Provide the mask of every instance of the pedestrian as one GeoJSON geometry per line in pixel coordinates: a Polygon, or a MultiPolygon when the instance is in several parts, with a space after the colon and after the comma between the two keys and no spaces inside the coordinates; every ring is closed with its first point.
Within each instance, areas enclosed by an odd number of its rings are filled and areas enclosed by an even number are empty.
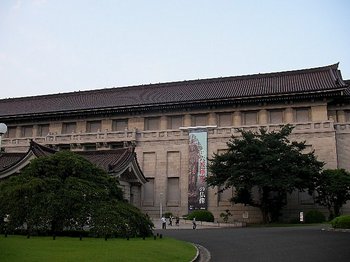
{"type": "Polygon", "coordinates": [[[176,226],[179,226],[179,217],[177,215],[176,220],[176,226]]]}
{"type": "Polygon", "coordinates": [[[172,226],[172,216],[170,216],[169,219],[169,225],[172,226]]]}
{"type": "Polygon", "coordinates": [[[166,229],[166,219],[163,215],[161,219],[162,225],[162,229],[166,229]]]}
{"type": "Polygon", "coordinates": [[[193,229],[196,229],[196,220],[194,216],[192,223],[193,225],[193,229]]]}

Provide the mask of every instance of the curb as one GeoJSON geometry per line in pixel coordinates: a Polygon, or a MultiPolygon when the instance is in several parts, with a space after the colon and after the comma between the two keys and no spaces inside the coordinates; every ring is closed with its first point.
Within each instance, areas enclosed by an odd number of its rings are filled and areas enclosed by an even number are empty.
{"type": "Polygon", "coordinates": [[[191,243],[196,249],[196,253],[195,257],[189,262],[195,262],[200,260],[196,260],[199,258],[199,250],[196,244],[192,243],[191,243]]]}
{"type": "Polygon", "coordinates": [[[193,259],[189,262],[210,262],[211,258],[211,255],[209,251],[204,247],[198,244],[190,243],[193,245],[194,245],[197,250],[197,253],[194,259],[193,259]]]}

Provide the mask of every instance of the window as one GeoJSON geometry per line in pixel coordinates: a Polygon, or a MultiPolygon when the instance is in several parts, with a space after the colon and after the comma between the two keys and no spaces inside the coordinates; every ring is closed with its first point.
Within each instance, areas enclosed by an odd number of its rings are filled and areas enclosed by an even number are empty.
{"type": "Polygon", "coordinates": [[[283,110],[270,110],[268,111],[269,113],[269,123],[274,124],[284,123],[283,122],[283,110]]]}
{"type": "Polygon", "coordinates": [[[69,122],[67,123],[63,123],[62,128],[62,134],[66,134],[75,133],[76,131],[76,123],[74,122],[69,122]]]}
{"type": "Polygon", "coordinates": [[[154,204],[154,178],[147,178],[148,182],[143,185],[143,206],[153,206],[154,204]]]}
{"type": "Polygon", "coordinates": [[[196,115],[192,115],[192,126],[207,126],[208,117],[207,114],[200,114],[196,115]]]}
{"type": "Polygon", "coordinates": [[[47,136],[49,133],[49,124],[44,124],[42,125],[38,125],[37,134],[37,136],[47,136]]]}
{"type": "Polygon", "coordinates": [[[295,111],[295,121],[298,122],[309,122],[310,120],[310,109],[308,108],[296,108],[295,111]]]}
{"type": "Polygon", "coordinates": [[[167,128],[170,129],[178,129],[183,126],[183,116],[169,116],[167,120],[168,120],[167,123],[167,128]]]}
{"type": "Polygon", "coordinates": [[[345,116],[345,120],[346,122],[350,122],[350,110],[345,110],[344,112],[345,116]]]}
{"type": "Polygon", "coordinates": [[[15,138],[16,136],[16,132],[17,128],[15,127],[8,127],[8,129],[6,133],[5,132],[5,137],[10,138],[15,138]]]}
{"type": "Polygon", "coordinates": [[[159,130],[160,124],[160,117],[147,117],[149,118],[145,118],[145,130],[159,130]]]}
{"type": "Polygon", "coordinates": [[[170,206],[178,206],[179,204],[180,197],[179,178],[177,177],[170,177],[172,178],[168,178],[167,189],[167,205],[170,206]]]}
{"type": "Polygon", "coordinates": [[[179,151],[176,151],[172,152],[167,152],[167,176],[170,177],[179,177],[180,175],[181,156],[179,151]]]}
{"type": "Polygon", "coordinates": [[[155,152],[144,152],[143,155],[143,172],[145,176],[150,177],[154,177],[156,172],[156,156],[155,152]]]}
{"type": "Polygon", "coordinates": [[[21,129],[21,137],[32,137],[33,135],[33,126],[31,125],[27,125],[29,126],[22,126],[21,129]]]}
{"type": "Polygon", "coordinates": [[[115,119],[117,120],[113,120],[112,125],[112,130],[115,131],[125,131],[128,127],[128,119],[115,119]]]}
{"type": "Polygon", "coordinates": [[[257,111],[247,111],[242,113],[242,124],[245,125],[254,125],[258,124],[258,116],[257,111]]]}
{"type": "Polygon", "coordinates": [[[86,128],[86,132],[91,133],[100,132],[101,130],[101,121],[88,121],[87,124],[86,128]]]}
{"type": "Polygon", "coordinates": [[[230,113],[219,113],[217,117],[218,119],[218,126],[221,127],[228,126],[232,126],[232,114],[230,113]]]}

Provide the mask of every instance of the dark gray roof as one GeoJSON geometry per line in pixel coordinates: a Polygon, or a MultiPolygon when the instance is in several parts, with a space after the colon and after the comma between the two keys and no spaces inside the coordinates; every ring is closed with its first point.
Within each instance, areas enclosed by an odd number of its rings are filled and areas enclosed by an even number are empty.
{"type": "Polygon", "coordinates": [[[296,95],[331,92],[338,90],[345,89],[346,85],[342,79],[340,71],[338,69],[338,64],[327,66],[307,69],[274,73],[248,75],[244,76],[226,77],[217,78],[164,83],[95,90],[50,95],[5,99],[0,100],[0,117],[21,116],[51,114],[66,112],[80,112],[84,111],[109,109],[118,110],[129,108],[145,108],[155,106],[169,106],[183,104],[208,102],[213,101],[222,101],[248,99],[276,96],[296,95]]]}

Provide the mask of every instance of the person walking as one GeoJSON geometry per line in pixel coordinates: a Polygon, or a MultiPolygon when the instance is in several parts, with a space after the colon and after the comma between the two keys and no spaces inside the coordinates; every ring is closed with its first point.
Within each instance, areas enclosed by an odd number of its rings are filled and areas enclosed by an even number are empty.
{"type": "Polygon", "coordinates": [[[166,219],[163,215],[161,219],[162,225],[162,229],[166,229],[166,219]]]}
{"type": "Polygon", "coordinates": [[[196,220],[194,216],[192,223],[193,225],[193,229],[196,229],[196,220]]]}

